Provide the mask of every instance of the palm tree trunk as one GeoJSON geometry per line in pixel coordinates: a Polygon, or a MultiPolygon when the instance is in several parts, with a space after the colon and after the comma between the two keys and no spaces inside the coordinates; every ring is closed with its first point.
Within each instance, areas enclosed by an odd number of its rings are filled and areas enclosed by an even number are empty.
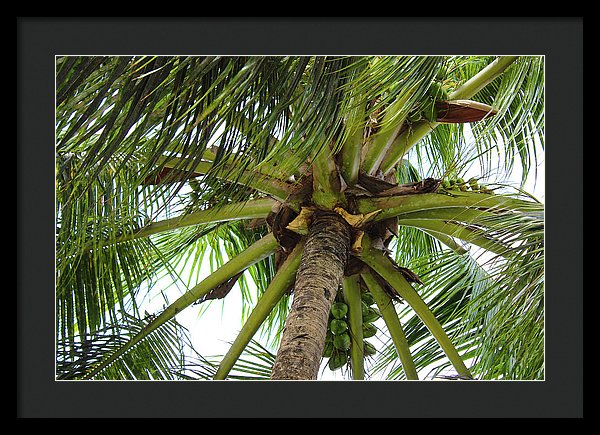
{"type": "Polygon", "coordinates": [[[319,211],[314,215],[299,268],[295,278],[294,297],[290,313],[287,319],[280,346],[272,372],[271,380],[313,380],[317,377],[325,341],[329,312],[344,273],[351,245],[351,227],[338,213],[327,211],[319,211]]]}

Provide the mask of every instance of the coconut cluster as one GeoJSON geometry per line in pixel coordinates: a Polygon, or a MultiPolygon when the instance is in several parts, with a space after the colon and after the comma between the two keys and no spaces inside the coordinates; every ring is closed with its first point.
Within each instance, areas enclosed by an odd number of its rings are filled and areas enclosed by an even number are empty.
{"type": "Polygon", "coordinates": [[[462,178],[451,178],[442,180],[441,186],[443,190],[450,191],[469,191],[482,193],[493,194],[493,190],[479,183],[477,179],[473,177],[466,181],[462,178]]]}
{"type": "MultiPolygon", "coordinates": [[[[350,353],[352,347],[355,342],[352,338],[348,320],[348,305],[342,300],[336,300],[331,307],[329,318],[329,325],[323,355],[324,358],[329,358],[328,365],[329,369],[333,371],[340,369],[349,363],[350,353]]],[[[361,297],[362,317],[363,351],[365,357],[372,356],[376,353],[376,349],[371,343],[364,339],[372,337],[377,333],[378,329],[373,323],[381,317],[381,313],[375,305],[375,301],[370,292],[362,292],[361,297]]]]}

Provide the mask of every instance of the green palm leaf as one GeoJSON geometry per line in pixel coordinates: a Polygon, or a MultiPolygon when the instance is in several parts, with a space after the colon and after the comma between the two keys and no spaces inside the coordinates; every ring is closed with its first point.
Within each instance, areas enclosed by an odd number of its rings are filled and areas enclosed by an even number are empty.
{"type": "MultiPolygon", "coordinates": [[[[477,337],[476,332],[461,328],[460,318],[465,314],[473,288],[480,287],[486,274],[477,263],[469,256],[457,255],[449,251],[438,253],[423,257],[410,264],[411,270],[417,272],[425,284],[418,288],[420,294],[446,331],[459,352],[463,354],[470,349],[465,344],[472,345],[473,338],[477,337]]],[[[421,370],[428,369],[424,376],[432,376],[428,371],[434,369],[434,373],[438,373],[449,365],[442,351],[428,335],[427,329],[411,311],[407,306],[399,310],[399,315],[403,321],[405,332],[414,357],[416,366],[421,370]]],[[[392,346],[388,345],[387,349],[382,352],[374,365],[374,374],[386,369],[389,379],[405,378],[401,366],[395,363],[390,364],[390,358],[393,354],[392,346]]]]}
{"type": "MultiPolygon", "coordinates": [[[[97,374],[93,379],[166,380],[182,379],[177,375],[186,365],[185,349],[191,347],[188,331],[175,321],[171,320],[137,346],[131,349],[97,374]]],[[[148,324],[148,318],[142,320],[123,313],[117,323],[108,325],[89,336],[78,336],[71,340],[60,340],[57,344],[57,380],[85,378],[90,369],[102,361],[119,348],[131,337],[138,333],[148,324]]]]}
{"type": "MultiPolygon", "coordinates": [[[[491,255],[481,252],[473,256],[458,255],[452,252],[424,254],[402,263],[418,274],[425,284],[420,290],[422,296],[460,351],[473,358],[472,371],[483,379],[495,379],[499,377],[513,379],[537,379],[543,376],[543,361],[539,352],[543,346],[544,230],[543,220],[528,214],[506,213],[482,217],[479,223],[485,236],[501,241],[513,255],[491,255]],[[527,349],[533,352],[526,356],[527,349]]],[[[422,369],[429,366],[435,375],[449,365],[432,339],[427,339],[427,331],[417,318],[405,309],[400,316],[409,316],[406,322],[406,334],[410,345],[414,347],[415,364],[422,369]]],[[[391,346],[382,355],[376,366],[376,372],[387,368],[392,379],[403,375],[399,367],[387,367],[394,353],[391,346]]]]}
{"type": "Polygon", "coordinates": [[[516,157],[523,169],[522,182],[526,179],[529,170],[537,163],[537,145],[544,147],[544,65],[542,57],[525,57],[517,60],[507,73],[476,94],[475,98],[480,101],[492,104],[499,109],[498,115],[481,124],[477,124],[473,126],[475,136],[478,140],[478,148],[487,153],[496,149],[499,145],[503,147],[504,163],[505,172],[512,170],[516,157]],[[501,135],[502,141],[492,140],[494,134],[501,135]]]}
{"type": "MultiPolygon", "coordinates": [[[[258,380],[268,380],[275,360],[275,355],[259,342],[252,339],[240,357],[235,363],[226,379],[235,380],[251,381],[258,380]]],[[[186,380],[207,380],[213,378],[217,370],[219,357],[214,357],[209,359],[199,356],[195,356],[187,366],[186,375],[186,380]]]]}

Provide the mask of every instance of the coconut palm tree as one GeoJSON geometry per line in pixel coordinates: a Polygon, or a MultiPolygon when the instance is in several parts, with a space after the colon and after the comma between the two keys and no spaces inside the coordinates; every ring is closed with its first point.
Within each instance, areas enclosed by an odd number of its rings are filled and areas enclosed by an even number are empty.
{"type": "Polygon", "coordinates": [[[443,56],[208,56],[66,56],[56,58],[56,333],[57,379],[318,379],[321,368],[340,370],[350,379],[365,379],[377,371],[389,379],[418,379],[427,370],[437,376],[450,366],[455,379],[542,379],[544,375],[544,233],[543,204],[522,189],[544,145],[543,57],[443,56]],[[244,304],[241,329],[226,354],[217,360],[183,354],[191,337],[175,318],[182,310],[224,300],[234,287],[241,290],[244,304]],[[179,297],[154,313],[141,313],[142,302],[149,293],[160,294],[166,280],[186,287],[179,297]],[[506,183],[515,166],[522,170],[521,184],[506,183]],[[201,278],[201,265],[210,262],[211,273],[201,278]],[[382,346],[373,346],[374,334],[382,340],[382,346]]]}

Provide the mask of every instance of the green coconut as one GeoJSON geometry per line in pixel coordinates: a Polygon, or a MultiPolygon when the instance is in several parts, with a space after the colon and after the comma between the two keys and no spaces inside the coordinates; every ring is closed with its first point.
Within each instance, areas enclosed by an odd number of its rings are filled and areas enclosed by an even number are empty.
{"type": "Polygon", "coordinates": [[[336,319],[343,319],[346,315],[348,312],[348,305],[342,302],[337,302],[331,305],[331,312],[332,316],[336,319]]]}
{"type": "Polygon", "coordinates": [[[363,337],[368,338],[373,336],[376,335],[376,334],[378,330],[376,326],[375,326],[371,323],[363,323],[362,329],[363,331],[363,337]]]}
{"type": "Polygon", "coordinates": [[[325,344],[323,352],[323,357],[328,358],[332,356],[334,348],[333,342],[325,342],[325,344]]]}
{"type": "Polygon", "coordinates": [[[338,369],[342,367],[347,363],[348,357],[346,352],[341,352],[337,351],[339,352],[334,352],[330,358],[328,363],[328,367],[333,371],[338,369]]]}
{"type": "Polygon", "coordinates": [[[366,315],[363,315],[363,323],[371,323],[377,320],[381,317],[381,312],[380,314],[379,310],[373,307],[368,307],[369,309],[366,315]]]}
{"type": "Polygon", "coordinates": [[[350,336],[346,333],[344,333],[334,337],[333,341],[333,345],[336,349],[341,350],[347,350],[350,348],[351,342],[350,336]]]}
{"type": "Polygon", "coordinates": [[[364,342],[364,346],[363,351],[366,356],[371,356],[375,355],[376,351],[376,349],[373,344],[365,340],[364,342]]]}
{"type": "Polygon", "coordinates": [[[364,301],[361,303],[361,307],[362,315],[363,317],[369,313],[370,306],[366,303],[364,301]]]}
{"type": "Polygon", "coordinates": [[[333,339],[333,334],[331,330],[329,329],[327,329],[325,340],[327,342],[331,342],[333,339]]]}
{"type": "MultiPolygon", "coordinates": [[[[330,328],[331,332],[335,335],[338,335],[344,333],[348,328],[348,324],[343,320],[339,319],[335,319],[330,322],[330,328]]],[[[335,341],[335,336],[333,337],[334,341],[335,341]]]]}
{"type": "Polygon", "coordinates": [[[374,298],[370,292],[365,292],[361,294],[361,298],[364,303],[368,306],[372,305],[375,303],[375,299],[374,298]]]}
{"type": "Polygon", "coordinates": [[[469,186],[473,191],[477,191],[479,188],[478,184],[477,179],[473,178],[470,178],[468,181],[469,186]]]}

